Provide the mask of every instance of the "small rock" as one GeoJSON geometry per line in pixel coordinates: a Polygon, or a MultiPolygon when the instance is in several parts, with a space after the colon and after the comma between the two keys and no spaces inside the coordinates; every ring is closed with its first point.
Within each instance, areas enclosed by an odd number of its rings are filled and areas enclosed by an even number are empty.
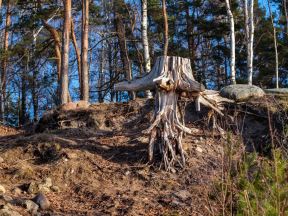
{"type": "Polygon", "coordinates": [[[179,191],[173,194],[176,196],[176,197],[183,201],[184,201],[191,197],[191,194],[186,190],[183,190],[179,191]]]}
{"type": "Polygon", "coordinates": [[[77,102],[76,103],[76,107],[79,109],[87,109],[90,105],[90,103],[86,101],[82,100],[81,100],[77,102]]]}
{"type": "Polygon", "coordinates": [[[49,208],[50,207],[50,203],[46,196],[42,193],[39,193],[33,200],[35,203],[39,205],[41,209],[45,210],[49,208]]]}
{"type": "Polygon", "coordinates": [[[13,210],[12,209],[11,205],[9,204],[1,206],[0,211],[0,216],[20,216],[22,215],[17,212],[13,210]]]}
{"type": "Polygon", "coordinates": [[[4,199],[3,200],[10,203],[13,199],[13,198],[7,195],[3,194],[4,195],[0,195],[0,199],[4,199]]]}
{"type": "Polygon", "coordinates": [[[30,200],[25,200],[23,203],[23,207],[27,209],[27,211],[33,215],[36,215],[39,207],[37,204],[30,200]]]}
{"type": "Polygon", "coordinates": [[[29,185],[27,192],[31,194],[35,194],[35,193],[39,192],[39,188],[37,183],[35,182],[31,182],[29,185]]]}
{"type": "Polygon", "coordinates": [[[0,158],[0,163],[3,163],[4,161],[4,160],[1,156],[0,158]]]}
{"type": "Polygon", "coordinates": [[[47,179],[46,177],[44,184],[42,184],[49,188],[53,185],[52,183],[52,179],[48,177],[47,179]]]}
{"type": "Polygon", "coordinates": [[[0,185],[0,195],[3,194],[7,193],[6,192],[5,187],[2,185],[0,185]]]}
{"type": "Polygon", "coordinates": [[[125,172],[126,177],[127,176],[130,175],[131,172],[129,170],[125,172]]]}
{"type": "Polygon", "coordinates": [[[203,151],[203,149],[198,146],[197,145],[196,150],[197,152],[202,153],[203,151]]]}
{"type": "Polygon", "coordinates": [[[57,186],[52,186],[51,189],[52,191],[57,193],[60,192],[60,188],[57,186]]]}
{"type": "Polygon", "coordinates": [[[77,154],[75,153],[69,152],[71,153],[66,153],[66,157],[71,160],[72,159],[76,159],[77,158],[77,154]]]}
{"type": "Polygon", "coordinates": [[[18,187],[17,187],[13,189],[12,192],[14,195],[18,195],[22,194],[22,190],[18,187]]]}

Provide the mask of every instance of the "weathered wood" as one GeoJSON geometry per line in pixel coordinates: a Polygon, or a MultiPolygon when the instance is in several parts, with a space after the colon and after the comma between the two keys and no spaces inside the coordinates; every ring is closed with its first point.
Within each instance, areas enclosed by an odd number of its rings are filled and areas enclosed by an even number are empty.
{"type": "Polygon", "coordinates": [[[146,134],[150,134],[150,140],[148,148],[148,155],[149,161],[153,161],[156,154],[160,153],[164,166],[167,171],[173,171],[177,167],[184,167],[185,165],[186,155],[182,146],[182,138],[185,133],[192,134],[197,130],[188,128],[184,124],[184,114],[185,106],[181,106],[179,98],[181,97],[192,98],[196,101],[197,107],[200,110],[200,104],[207,106],[214,110],[221,115],[225,115],[221,111],[223,108],[223,103],[233,101],[220,97],[219,92],[213,91],[205,90],[204,86],[196,81],[193,76],[191,66],[190,59],[187,59],[179,57],[162,57],[157,58],[156,62],[151,72],[145,76],[132,81],[124,81],[115,85],[115,90],[120,91],[126,90],[131,91],[149,90],[156,89],[154,119],[149,128],[142,132],[146,134]]]}

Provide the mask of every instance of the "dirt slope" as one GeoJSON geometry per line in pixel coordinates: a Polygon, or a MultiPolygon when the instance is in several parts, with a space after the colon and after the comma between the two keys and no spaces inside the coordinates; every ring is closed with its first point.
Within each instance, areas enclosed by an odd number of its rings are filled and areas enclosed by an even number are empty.
{"type": "MultiPolygon", "coordinates": [[[[57,124],[49,125],[48,117],[41,122],[36,129],[43,132],[29,135],[19,134],[12,136],[2,136],[0,140],[1,156],[4,160],[0,165],[0,184],[6,188],[6,194],[13,199],[29,199],[35,196],[28,186],[40,183],[51,177],[55,190],[46,190],[45,194],[51,203],[50,210],[40,210],[40,215],[206,215],[217,215],[221,212],[218,200],[220,194],[214,193],[215,186],[221,177],[222,157],[222,145],[223,141],[210,130],[203,130],[203,124],[198,115],[194,115],[194,106],[188,106],[187,110],[189,114],[186,120],[189,127],[194,127],[200,129],[198,134],[186,136],[184,141],[189,157],[186,169],[173,173],[166,173],[157,166],[147,165],[146,150],[148,138],[140,134],[141,130],[147,128],[152,115],[153,102],[138,101],[127,104],[93,105],[88,109],[59,113],[53,117],[57,124]],[[22,189],[21,193],[14,193],[17,187],[22,189]]],[[[16,205],[11,206],[24,215],[31,215],[24,209],[16,205]]],[[[3,198],[0,203],[5,204],[3,198]]]]}

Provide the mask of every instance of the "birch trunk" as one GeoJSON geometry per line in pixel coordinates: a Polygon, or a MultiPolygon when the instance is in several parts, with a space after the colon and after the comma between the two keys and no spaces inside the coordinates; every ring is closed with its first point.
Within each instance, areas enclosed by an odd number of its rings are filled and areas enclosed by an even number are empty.
{"type": "Polygon", "coordinates": [[[228,18],[230,25],[230,31],[231,55],[231,61],[230,65],[231,69],[231,80],[232,84],[236,84],[236,78],[235,61],[235,33],[234,22],[234,18],[232,13],[230,4],[229,0],[225,0],[228,17],[228,18]]]}
{"type": "Polygon", "coordinates": [[[273,29],[274,44],[275,56],[275,69],[276,83],[276,87],[278,90],[279,86],[279,67],[278,52],[277,35],[275,26],[274,25],[274,20],[271,8],[270,1],[271,0],[267,0],[268,4],[268,6],[271,22],[273,29]]]}
{"type": "Polygon", "coordinates": [[[81,87],[82,87],[81,95],[81,99],[85,101],[89,101],[89,76],[88,57],[89,37],[89,0],[82,0],[82,33],[81,60],[81,79],[82,83],[81,87]]]}
{"type": "Polygon", "coordinates": [[[64,104],[68,102],[69,88],[69,80],[68,76],[69,66],[69,46],[70,42],[71,22],[71,0],[63,0],[64,6],[64,20],[62,38],[62,43],[61,64],[61,69],[60,90],[60,100],[61,104],[64,104]]]}
{"type": "MultiPolygon", "coordinates": [[[[144,54],[144,64],[145,72],[148,73],[151,71],[151,65],[149,49],[148,34],[148,22],[147,5],[147,0],[142,0],[142,39],[144,54]]],[[[147,98],[152,98],[152,94],[148,89],[145,93],[147,98]]]]}
{"type": "Polygon", "coordinates": [[[2,61],[2,71],[1,75],[0,98],[0,121],[4,122],[5,107],[6,89],[6,85],[7,79],[6,81],[7,75],[8,56],[9,38],[9,30],[11,23],[11,7],[10,0],[7,1],[6,16],[5,30],[4,37],[4,48],[3,46],[4,52],[4,57],[2,61]]]}
{"type": "MultiPolygon", "coordinates": [[[[254,0],[251,0],[249,7],[250,11],[249,9],[247,20],[249,16],[248,29],[249,27],[249,29],[247,49],[248,51],[247,62],[248,80],[248,84],[251,85],[252,85],[253,81],[253,63],[254,51],[253,47],[254,43],[254,0]]],[[[248,10],[247,6],[247,0],[245,0],[245,14],[248,10]]],[[[246,15],[245,16],[246,18],[246,15]]]]}

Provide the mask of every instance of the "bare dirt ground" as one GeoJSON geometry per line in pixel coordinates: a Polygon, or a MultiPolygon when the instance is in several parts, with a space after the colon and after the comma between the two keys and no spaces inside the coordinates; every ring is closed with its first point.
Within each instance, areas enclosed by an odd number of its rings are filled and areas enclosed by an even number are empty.
{"type": "MultiPolygon", "coordinates": [[[[175,173],[167,173],[160,169],[158,165],[147,165],[147,148],[148,138],[141,134],[141,130],[146,129],[152,116],[153,102],[137,100],[128,104],[92,105],[89,109],[62,113],[53,120],[57,119],[58,129],[48,124],[52,120],[47,117],[36,130],[42,131],[42,133],[24,134],[12,129],[11,133],[1,133],[6,130],[1,128],[0,146],[1,156],[3,161],[0,165],[0,184],[5,187],[7,195],[14,199],[29,199],[35,196],[29,185],[45,181],[49,177],[52,181],[54,189],[46,190],[45,194],[52,205],[48,210],[39,210],[38,215],[156,215],[218,215],[221,209],[218,200],[220,194],[215,193],[215,185],[221,177],[223,140],[210,130],[203,130],[203,119],[190,114],[195,112],[193,106],[188,106],[186,123],[190,127],[199,128],[199,133],[185,137],[184,142],[189,157],[186,168],[175,173]],[[20,192],[15,193],[15,188],[21,188],[20,192]]],[[[30,215],[25,208],[11,205],[17,211],[22,215],[30,215]]],[[[4,205],[5,201],[1,199],[0,204],[4,205]]]]}

